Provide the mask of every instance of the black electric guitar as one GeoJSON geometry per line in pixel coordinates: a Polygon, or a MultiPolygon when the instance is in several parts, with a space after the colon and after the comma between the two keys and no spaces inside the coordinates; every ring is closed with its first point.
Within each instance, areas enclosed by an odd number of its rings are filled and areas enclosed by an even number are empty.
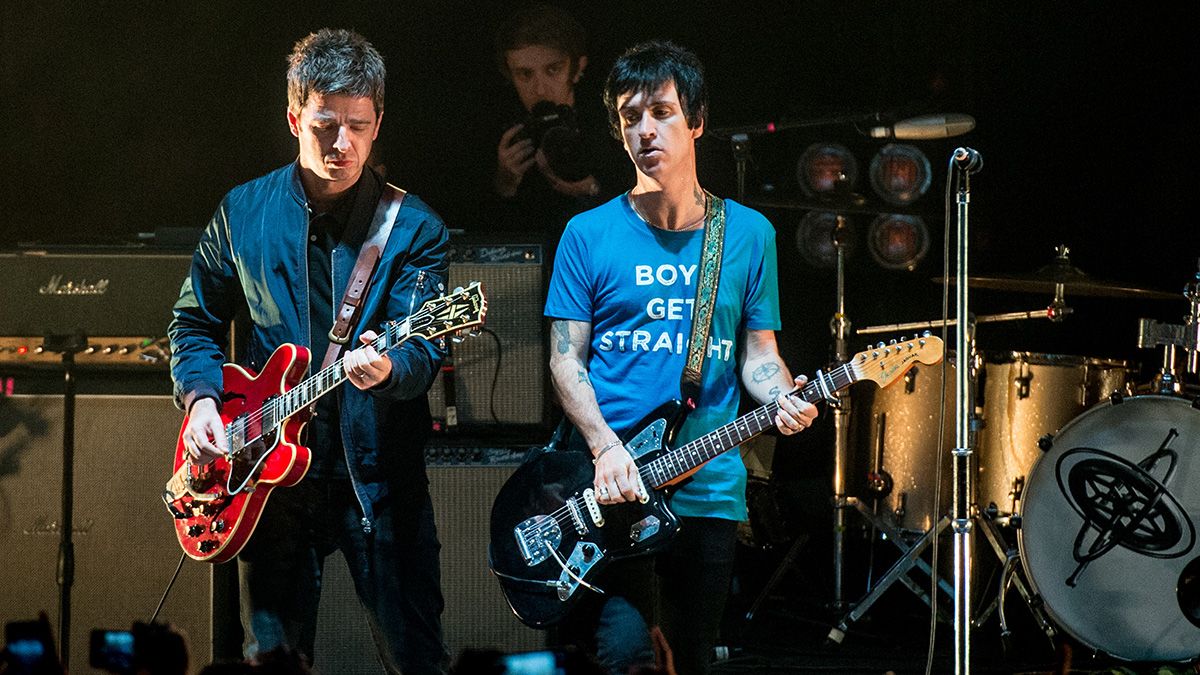
{"type": "MultiPolygon", "coordinates": [[[[774,426],[778,406],[774,401],[676,449],[669,447],[683,419],[682,405],[673,401],[655,411],[624,446],[634,458],[649,495],[645,502],[598,505],[593,491],[594,467],[588,454],[574,451],[543,452],[521,466],[506,482],[494,501],[490,526],[489,565],[513,611],[522,622],[535,628],[559,622],[585,589],[602,593],[591,581],[613,560],[657,552],[666,546],[680,526],[676,516],[669,510],[664,489],[680,482],[710,460],[774,426]]],[[[857,381],[869,380],[886,387],[916,363],[935,364],[943,358],[943,343],[938,337],[926,336],[861,352],[849,362],[822,373],[792,393],[813,404],[857,381]]]]}

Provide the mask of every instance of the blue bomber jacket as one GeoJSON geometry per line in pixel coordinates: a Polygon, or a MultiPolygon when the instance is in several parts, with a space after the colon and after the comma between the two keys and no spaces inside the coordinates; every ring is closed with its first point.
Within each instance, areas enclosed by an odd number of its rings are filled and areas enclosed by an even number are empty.
{"type": "MultiPolygon", "coordinates": [[[[175,400],[182,409],[201,396],[220,399],[229,328],[238,312],[249,312],[243,362],[256,373],[280,344],[289,343],[310,347],[308,260],[309,209],[295,162],[233,189],[225,196],[202,235],[174,310],[169,332],[175,400]]],[[[439,346],[416,337],[387,352],[393,366],[390,381],[366,392],[347,384],[326,395],[340,397],[340,431],[350,477],[363,512],[363,529],[372,530],[373,507],[385,499],[404,498],[394,493],[402,483],[425,490],[423,447],[430,427],[426,393],[445,353],[439,346]]],[[[407,195],[400,210],[351,336],[353,347],[366,329],[379,330],[383,322],[403,319],[445,290],[447,231],[440,218],[418,198],[407,195]]],[[[331,261],[334,307],[339,306],[385,181],[368,167],[360,181],[344,240],[333,249],[331,261]]],[[[325,354],[313,354],[313,373],[325,354]]]]}

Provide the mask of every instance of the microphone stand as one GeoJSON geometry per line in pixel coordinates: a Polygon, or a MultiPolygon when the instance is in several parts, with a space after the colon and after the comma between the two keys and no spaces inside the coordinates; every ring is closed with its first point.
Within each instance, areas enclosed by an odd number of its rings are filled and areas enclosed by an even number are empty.
{"type": "Polygon", "coordinates": [[[64,373],[64,403],[60,535],[60,542],[56,576],[59,589],[59,620],[58,624],[59,656],[64,671],[68,668],[70,655],[71,593],[74,580],[75,562],[73,542],[74,431],[75,417],[75,396],[74,355],[86,349],[88,345],[86,336],[81,332],[67,335],[47,335],[44,340],[41,350],[61,353],[64,373]]]}
{"type": "Polygon", "coordinates": [[[972,451],[969,434],[971,420],[969,378],[970,368],[964,367],[962,360],[970,355],[967,328],[969,324],[968,297],[968,260],[970,181],[972,167],[955,160],[959,188],[957,196],[956,315],[957,326],[955,346],[960,359],[960,367],[956,368],[955,398],[956,404],[956,435],[953,456],[953,482],[951,524],[953,529],[954,557],[953,569],[954,583],[954,629],[955,639],[954,658],[956,675],[970,673],[970,639],[971,617],[970,607],[971,553],[971,532],[973,527],[970,509],[973,499],[970,469],[972,451]]]}

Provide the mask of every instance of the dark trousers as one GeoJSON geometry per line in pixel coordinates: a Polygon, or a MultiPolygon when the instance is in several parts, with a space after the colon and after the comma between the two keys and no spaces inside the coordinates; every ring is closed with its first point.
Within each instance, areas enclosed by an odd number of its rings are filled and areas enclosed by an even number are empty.
{"type": "Polygon", "coordinates": [[[360,509],[349,481],[342,479],[314,479],[273,491],[256,531],[239,557],[242,623],[246,636],[245,652],[248,658],[284,644],[312,657],[324,559],[336,549],[344,553],[359,599],[367,614],[374,641],[387,672],[414,675],[445,672],[449,660],[442,641],[440,618],[443,607],[439,575],[439,545],[428,491],[407,486],[405,500],[377,505],[372,533],[362,530],[360,509]]]}
{"type": "Polygon", "coordinates": [[[595,581],[606,593],[603,597],[589,591],[568,618],[551,634],[551,641],[560,644],[570,644],[593,653],[607,672],[624,675],[631,666],[653,664],[654,657],[647,626],[659,624],[673,653],[678,675],[700,675],[708,673],[729,591],[733,568],[737,525],[735,521],[711,518],[682,518],[680,531],[667,550],[655,557],[637,558],[614,563],[595,581]]]}

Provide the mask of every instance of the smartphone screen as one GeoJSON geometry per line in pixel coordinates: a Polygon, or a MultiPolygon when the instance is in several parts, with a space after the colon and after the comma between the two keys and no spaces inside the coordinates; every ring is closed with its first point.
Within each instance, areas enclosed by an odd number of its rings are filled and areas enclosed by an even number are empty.
{"type": "Polygon", "coordinates": [[[504,675],[562,675],[566,672],[561,666],[559,656],[555,651],[533,651],[506,655],[500,658],[505,668],[504,675]]]}
{"type": "Polygon", "coordinates": [[[122,672],[130,670],[133,664],[134,640],[132,633],[127,630],[112,630],[96,629],[91,632],[89,662],[92,667],[112,672],[122,672]]]}
{"type": "Polygon", "coordinates": [[[36,621],[19,621],[6,624],[5,629],[5,650],[11,663],[23,669],[32,669],[45,663],[53,661],[56,656],[52,653],[52,647],[47,640],[47,629],[44,623],[36,621]]]}

